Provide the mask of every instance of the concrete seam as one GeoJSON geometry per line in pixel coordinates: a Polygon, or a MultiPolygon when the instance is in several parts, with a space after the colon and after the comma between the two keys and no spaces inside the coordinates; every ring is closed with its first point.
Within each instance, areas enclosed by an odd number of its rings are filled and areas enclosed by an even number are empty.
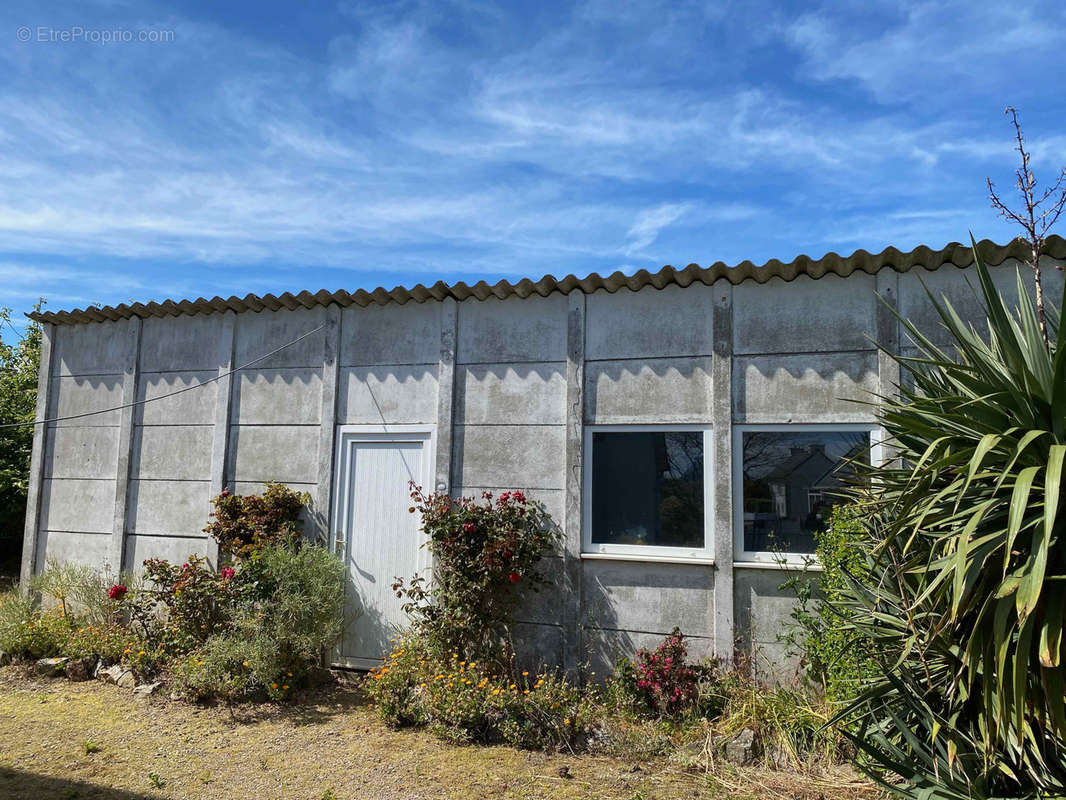
{"type": "MultiPolygon", "coordinates": [[[[41,518],[42,490],[45,477],[45,447],[50,428],[39,424],[34,430],[31,453],[31,465],[27,493],[27,500],[20,579],[22,590],[28,591],[30,581],[36,573],[37,550],[41,518]]],[[[41,354],[35,414],[37,419],[49,419],[52,402],[51,394],[52,362],[56,327],[45,322],[42,326],[41,354]]]]}

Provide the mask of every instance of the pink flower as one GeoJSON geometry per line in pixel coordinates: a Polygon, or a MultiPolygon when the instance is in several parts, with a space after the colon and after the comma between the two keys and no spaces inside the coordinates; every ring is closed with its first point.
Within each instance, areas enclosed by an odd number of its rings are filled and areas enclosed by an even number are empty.
{"type": "Polygon", "coordinates": [[[515,572],[511,572],[508,577],[511,583],[518,583],[521,579],[521,575],[515,572]]]}
{"type": "Polygon", "coordinates": [[[127,594],[128,590],[127,586],[119,584],[114,584],[108,591],[108,597],[112,600],[120,600],[127,594]]]}
{"type": "Polygon", "coordinates": [[[463,528],[464,532],[468,534],[472,534],[476,532],[477,528],[474,522],[467,522],[463,524],[463,528]]]}
{"type": "Polygon", "coordinates": [[[230,567],[223,567],[220,571],[220,575],[223,580],[227,581],[234,577],[235,573],[235,569],[230,567]]]}
{"type": "Polygon", "coordinates": [[[523,492],[516,490],[511,495],[514,501],[521,503],[526,503],[526,498],[523,492]]]}

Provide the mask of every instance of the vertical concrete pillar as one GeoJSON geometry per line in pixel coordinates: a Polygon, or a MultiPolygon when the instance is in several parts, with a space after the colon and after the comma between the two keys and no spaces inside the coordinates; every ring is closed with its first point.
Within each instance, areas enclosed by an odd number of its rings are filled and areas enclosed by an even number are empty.
{"type": "Polygon", "coordinates": [[[565,603],[563,613],[564,667],[568,675],[574,676],[582,659],[583,637],[581,622],[583,611],[583,569],[581,560],[583,515],[582,502],[583,497],[584,391],[586,317],[586,297],[583,291],[575,290],[568,295],[566,410],[565,417],[565,518],[563,522],[564,544],[563,554],[565,603]]]}
{"type": "Polygon", "coordinates": [[[734,532],[732,438],[733,286],[723,278],[713,285],[712,325],[713,329],[711,418],[712,422],[714,486],[713,503],[715,573],[713,623],[715,656],[725,663],[732,663],[734,656],[734,532]]]}
{"type": "MultiPolygon", "coordinates": [[[[233,384],[233,376],[231,372],[234,367],[236,314],[232,311],[226,311],[223,315],[216,358],[218,365],[218,374],[211,462],[210,493],[212,499],[228,486],[226,473],[230,435],[230,424],[232,412],[233,384]]],[[[206,556],[213,567],[218,567],[218,545],[213,539],[209,539],[206,545],[206,556]]]]}
{"type": "Polygon", "coordinates": [[[337,409],[341,312],[337,304],[326,306],[321,387],[320,431],[314,517],[315,534],[323,542],[329,541],[333,496],[333,465],[337,409]]]}
{"type": "Polygon", "coordinates": [[[49,418],[53,410],[51,387],[55,333],[54,324],[44,323],[42,327],[42,337],[35,414],[36,422],[33,432],[30,472],[28,486],[20,581],[23,592],[28,590],[30,581],[36,573],[37,545],[40,528],[40,516],[45,466],[45,450],[49,428],[48,424],[40,422],[49,418]]]}
{"type": "MultiPolygon", "coordinates": [[[[876,290],[880,299],[877,305],[876,330],[876,340],[880,348],[878,352],[878,396],[886,398],[894,398],[898,396],[898,389],[901,379],[900,364],[890,354],[899,355],[901,327],[899,320],[895,313],[898,309],[899,275],[894,269],[883,268],[876,274],[876,290]]],[[[887,434],[882,427],[877,438],[882,443],[882,456],[886,462],[892,459],[896,450],[887,440],[887,434]]]]}
{"type": "Polygon", "coordinates": [[[440,352],[438,366],[438,393],[436,427],[436,445],[434,479],[434,487],[436,492],[450,492],[452,488],[451,483],[451,474],[453,439],[455,381],[455,370],[458,324],[458,303],[453,297],[446,297],[441,302],[440,352]]]}
{"type": "Polygon", "coordinates": [[[116,578],[123,568],[126,534],[130,472],[134,442],[133,430],[138,408],[132,404],[136,402],[139,377],[139,363],[142,322],[139,317],[130,317],[126,322],[125,351],[123,370],[123,381],[122,402],[124,406],[121,410],[118,445],[112,539],[109,563],[116,578]]]}

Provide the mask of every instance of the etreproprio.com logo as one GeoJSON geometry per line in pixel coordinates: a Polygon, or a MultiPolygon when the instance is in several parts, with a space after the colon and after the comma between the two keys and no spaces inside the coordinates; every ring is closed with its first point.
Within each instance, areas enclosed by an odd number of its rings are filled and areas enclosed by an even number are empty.
{"type": "Polygon", "coordinates": [[[101,45],[131,43],[168,43],[174,41],[176,33],[172,30],[111,28],[95,28],[80,26],[59,27],[47,26],[24,26],[17,27],[15,39],[19,42],[26,43],[84,43],[101,45]]]}

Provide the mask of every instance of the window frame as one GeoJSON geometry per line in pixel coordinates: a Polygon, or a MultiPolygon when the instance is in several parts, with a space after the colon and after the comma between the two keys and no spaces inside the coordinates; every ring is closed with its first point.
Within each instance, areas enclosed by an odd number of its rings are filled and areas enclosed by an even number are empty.
{"type": "Polygon", "coordinates": [[[584,425],[582,515],[582,557],[627,560],[670,561],[704,563],[712,562],[714,557],[714,470],[712,425],[706,424],[617,424],[613,425],[584,425]],[[694,548],[664,545],[645,545],[592,543],[593,442],[595,433],[638,433],[642,432],[662,433],[673,432],[686,432],[701,433],[703,438],[704,544],[702,548],[694,548]]]}
{"type": "Polygon", "coordinates": [[[875,423],[827,423],[738,424],[733,426],[732,447],[732,468],[733,496],[732,509],[734,533],[734,562],[742,565],[795,566],[800,567],[817,563],[814,553],[785,553],[769,551],[748,551],[744,549],[743,438],[744,433],[775,432],[813,433],[864,432],[870,434],[870,463],[876,466],[883,463],[882,443],[878,434],[882,429],[875,423]]]}

